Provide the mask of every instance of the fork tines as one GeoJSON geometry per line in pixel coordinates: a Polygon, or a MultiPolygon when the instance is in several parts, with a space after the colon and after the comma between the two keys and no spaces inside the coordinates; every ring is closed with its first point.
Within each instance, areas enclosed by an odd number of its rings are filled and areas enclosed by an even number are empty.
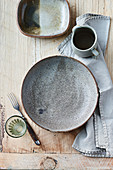
{"type": "Polygon", "coordinates": [[[12,92],[8,94],[8,97],[10,101],[14,108],[17,108],[19,105],[15,96],[14,93],[13,94],[12,92]]]}

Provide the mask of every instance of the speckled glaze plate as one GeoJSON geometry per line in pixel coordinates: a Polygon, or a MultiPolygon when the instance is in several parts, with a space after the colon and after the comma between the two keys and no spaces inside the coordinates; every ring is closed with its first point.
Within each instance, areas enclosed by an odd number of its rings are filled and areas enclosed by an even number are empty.
{"type": "Polygon", "coordinates": [[[54,132],[64,132],[72,130],[77,128],[84,124],[91,116],[95,110],[97,104],[98,98],[98,90],[96,82],[92,74],[87,67],[75,59],[62,56],[53,56],[40,61],[33,66],[27,74],[23,82],[22,88],[22,92],[21,96],[23,105],[26,112],[33,121],[38,125],[44,128],[54,132]]]}
{"type": "Polygon", "coordinates": [[[63,34],[68,30],[70,21],[70,11],[69,4],[67,0],[21,0],[18,7],[17,18],[19,27],[21,32],[27,36],[39,37],[44,38],[49,38],[59,36],[63,34]]]}

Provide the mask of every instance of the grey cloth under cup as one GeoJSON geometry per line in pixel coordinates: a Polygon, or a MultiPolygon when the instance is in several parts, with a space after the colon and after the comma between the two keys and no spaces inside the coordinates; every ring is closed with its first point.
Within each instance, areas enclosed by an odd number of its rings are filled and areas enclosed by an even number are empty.
{"type": "Polygon", "coordinates": [[[72,146],[74,148],[83,154],[83,155],[93,157],[113,157],[113,86],[108,69],[107,68],[104,58],[105,51],[108,38],[110,23],[110,17],[106,16],[99,15],[93,14],[86,14],[81,16],[76,19],[77,25],[88,25],[92,26],[95,30],[97,34],[98,38],[98,50],[100,55],[99,55],[96,60],[94,57],[82,58],[74,54],[72,49],[71,46],[71,34],[59,45],[58,49],[61,54],[64,55],[75,58],[83,63],[90,69],[94,76],[97,82],[99,90],[99,99],[97,107],[94,113],[90,119],[88,120],[83,129],[76,137],[72,146]]]}

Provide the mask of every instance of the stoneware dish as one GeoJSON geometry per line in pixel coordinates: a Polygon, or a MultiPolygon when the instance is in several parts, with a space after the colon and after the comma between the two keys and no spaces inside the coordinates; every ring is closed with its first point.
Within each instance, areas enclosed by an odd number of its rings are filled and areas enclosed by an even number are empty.
{"type": "Polygon", "coordinates": [[[63,34],[68,30],[70,21],[70,10],[69,3],[66,1],[68,0],[21,0],[18,7],[17,18],[18,24],[21,32],[27,36],[39,37],[44,38],[49,38],[59,36],[63,34]]]}
{"type": "Polygon", "coordinates": [[[18,138],[21,137],[26,133],[27,127],[26,123],[23,119],[23,118],[17,115],[13,116],[12,116],[6,121],[5,125],[5,129],[8,135],[14,138],[18,138]]]}
{"type": "Polygon", "coordinates": [[[95,110],[97,104],[98,98],[98,90],[96,82],[92,74],[87,67],[75,59],[63,56],[54,56],[42,60],[34,65],[29,71],[26,76],[23,82],[21,96],[23,105],[26,112],[31,119],[38,125],[44,128],[54,132],[64,132],[72,130],[77,128],[84,124],[91,116],[95,110]]]}

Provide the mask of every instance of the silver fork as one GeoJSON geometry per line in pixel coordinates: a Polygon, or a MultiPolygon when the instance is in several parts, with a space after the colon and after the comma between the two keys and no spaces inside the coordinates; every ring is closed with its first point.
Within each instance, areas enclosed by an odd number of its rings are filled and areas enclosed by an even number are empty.
{"type": "Polygon", "coordinates": [[[23,115],[20,110],[19,104],[14,94],[15,93],[11,93],[7,95],[9,96],[8,97],[14,109],[15,109],[19,112],[26,123],[27,127],[29,133],[36,145],[40,145],[41,144],[36,134],[31,126],[28,122],[27,120],[23,115]]]}

